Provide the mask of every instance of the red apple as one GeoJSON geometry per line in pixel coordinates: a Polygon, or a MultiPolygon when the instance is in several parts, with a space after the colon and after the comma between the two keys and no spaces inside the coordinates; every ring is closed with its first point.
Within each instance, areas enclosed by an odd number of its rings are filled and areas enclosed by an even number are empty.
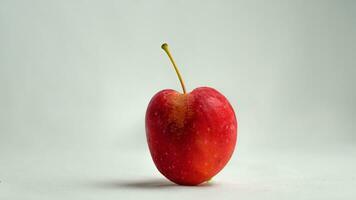
{"type": "Polygon", "coordinates": [[[162,47],[166,52],[171,60],[179,78],[183,89],[183,94],[173,90],[168,89],[158,92],[151,100],[148,106],[146,114],[146,134],[148,144],[152,158],[158,170],[167,178],[173,182],[182,185],[197,185],[209,180],[225,167],[232,155],[236,144],[237,136],[237,120],[233,108],[225,97],[215,89],[207,87],[196,88],[191,93],[186,93],[184,83],[173,59],[168,49],[168,44],[163,44],[162,47]]]}

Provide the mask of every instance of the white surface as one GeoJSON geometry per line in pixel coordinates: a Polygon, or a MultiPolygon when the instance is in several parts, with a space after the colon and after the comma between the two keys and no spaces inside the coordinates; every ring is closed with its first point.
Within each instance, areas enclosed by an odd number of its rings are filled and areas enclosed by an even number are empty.
{"type": "Polygon", "coordinates": [[[306,149],[290,149],[274,151],[269,149],[253,153],[239,151],[225,169],[209,184],[196,187],[187,187],[174,185],[163,178],[154,167],[147,151],[123,152],[117,147],[107,147],[96,148],[71,150],[65,149],[56,152],[52,152],[46,149],[36,152],[10,153],[1,153],[1,168],[0,199],[26,199],[30,200],[47,199],[164,199],[226,199],[348,199],[356,199],[355,190],[356,181],[355,168],[355,147],[339,147],[335,149],[327,148],[312,152],[306,149]]]}
{"type": "Polygon", "coordinates": [[[98,0],[94,1],[0,0],[0,200],[97,199],[213,199],[337,199],[356,199],[355,185],[356,145],[356,66],[356,1],[301,1],[283,0],[261,1],[139,1],[98,0]],[[168,88],[179,90],[179,82],[168,59],[159,46],[164,42],[168,42],[186,83],[187,90],[204,85],[216,88],[227,97],[235,109],[239,120],[239,142],[237,151],[228,166],[214,179],[212,184],[204,187],[181,187],[170,184],[156,170],[148,153],[144,129],[144,115],[149,100],[157,91],[168,88]]]}

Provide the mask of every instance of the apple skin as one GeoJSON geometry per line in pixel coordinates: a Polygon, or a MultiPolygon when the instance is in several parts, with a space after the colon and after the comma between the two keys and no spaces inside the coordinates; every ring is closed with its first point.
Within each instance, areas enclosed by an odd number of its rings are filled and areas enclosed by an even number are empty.
{"type": "Polygon", "coordinates": [[[152,158],[158,170],[167,178],[176,184],[185,185],[197,185],[209,180],[219,172],[227,163],[231,157],[235,148],[237,137],[237,120],[233,108],[225,97],[215,89],[207,87],[200,87],[187,94],[182,94],[176,91],[169,89],[163,90],[157,93],[151,100],[147,108],[145,121],[147,141],[152,158]]]}

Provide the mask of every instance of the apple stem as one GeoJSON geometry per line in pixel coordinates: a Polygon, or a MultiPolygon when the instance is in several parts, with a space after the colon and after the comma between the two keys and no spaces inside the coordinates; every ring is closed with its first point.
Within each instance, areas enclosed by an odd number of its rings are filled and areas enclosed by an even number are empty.
{"type": "Polygon", "coordinates": [[[186,94],[186,89],[184,83],[184,82],[177,66],[176,65],[176,64],[169,50],[168,45],[169,44],[166,43],[162,44],[161,48],[165,51],[174,67],[175,70],[181,84],[182,90],[183,88],[183,94],[186,94]]]}

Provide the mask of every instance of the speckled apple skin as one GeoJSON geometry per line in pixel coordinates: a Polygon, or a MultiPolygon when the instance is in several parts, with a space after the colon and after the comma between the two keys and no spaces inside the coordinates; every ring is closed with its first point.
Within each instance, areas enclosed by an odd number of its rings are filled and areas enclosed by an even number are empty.
{"type": "Polygon", "coordinates": [[[148,106],[146,114],[146,133],[149,149],[153,160],[158,170],[167,178],[173,182],[182,185],[197,185],[209,180],[219,172],[227,163],[231,157],[235,148],[237,137],[237,120],[233,108],[225,97],[215,89],[207,87],[200,87],[187,94],[182,94],[176,91],[168,89],[158,92],[151,100],[148,106]]]}

